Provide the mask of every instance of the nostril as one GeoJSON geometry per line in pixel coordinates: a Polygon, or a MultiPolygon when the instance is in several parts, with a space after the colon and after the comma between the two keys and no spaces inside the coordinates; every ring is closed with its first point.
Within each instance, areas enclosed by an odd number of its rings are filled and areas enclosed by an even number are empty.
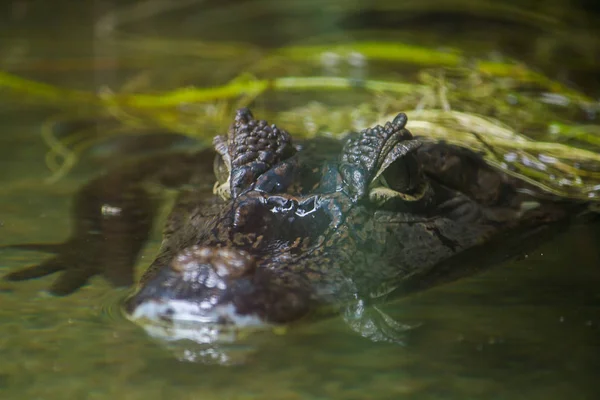
{"type": "Polygon", "coordinates": [[[174,270],[181,273],[189,271],[197,270],[201,264],[207,264],[213,255],[213,250],[205,247],[192,246],[192,247],[183,250],[173,259],[170,266],[174,270]]]}
{"type": "Polygon", "coordinates": [[[255,259],[248,253],[242,250],[237,250],[225,248],[221,248],[217,250],[215,255],[211,261],[214,268],[218,275],[224,278],[227,277],[237,278],[253,271],[256,265],[255,259]]]}
{"type": "Polygon", "coordinates": [[[199,271],[202,266],[211,266],[213,271],[221,278],[237,278],[254,271],[256,264],[255,259],[248,253],[242,250],[227,248],[213,248],[198,246],[192,246],[181,251],[173,260],[171,264],[172,269],[180,273],[187,273],[195,271],[199,271]]]}

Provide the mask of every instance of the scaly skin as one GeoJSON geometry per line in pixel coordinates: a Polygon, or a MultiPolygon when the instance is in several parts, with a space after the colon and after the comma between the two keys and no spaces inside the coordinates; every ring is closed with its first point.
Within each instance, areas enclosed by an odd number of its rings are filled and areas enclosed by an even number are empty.
{"type": "Polygon", "coordinates": [[[184,325],[189,330],[203,330],[206,326],[253,327],[289,323],[325,313],[344,312],[373,302],[408,285],[455,274],[446,262],[467,251],[505,237],[524,237],[549,223],[566,219],[570,206],[550,199],[534,198],[523,183],[488,167],[476,154],[441,143],[422,143],[405,128],[406,118],[402,113],[394,121],[350,136],[345,142],[322,138],[294,144],[288,132],[254,119],[249,110],[239,110],[227,136],[215,138],[217,185],[212,171],[215,154],[212,150],[190,153],[169,153],[134,161],[92,181],[81,190],[75,200],[75,224],[71,239],[61,245],[27,245],[23,247],[56,251],[57,255],[41,265],[7,274],[8,280],[21,280],[63,271],[49,291],[62,296],[74,292],[95,274],[101,274],[116,285],[131,285],[135,260],[147,238],[156,207],[149,188],[164,187],[177,188],[181,191],[167,222],[161,249],[124,307],[130,318],[141,323],[167,326],[184,325]]]}

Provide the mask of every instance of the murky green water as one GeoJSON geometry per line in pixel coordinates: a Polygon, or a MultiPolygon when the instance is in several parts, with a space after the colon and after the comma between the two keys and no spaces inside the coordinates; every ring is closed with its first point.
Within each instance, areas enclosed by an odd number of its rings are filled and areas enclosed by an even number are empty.
{"type": "MultiPolygon", "coordinates": [[[[101,278],[68,298],[52,298],[43,293],[52,277],[16,284],[0,282],[0,399],[314,399],[599,399],[600,343],[600,226],[575,226],[518,261],[499,265],[481,274],[394,302],[384,308],[389,314],[406,323],[422,324],[407,335],[405,345],[372,343],[357,336],[337,318],[279,336],[269,336],[268,343],[243,366],[223,367],[182,362],[136,327],[119,316],[118,303],[127,291],[111,289],[101,278]]],[[[89,161],[52,186],[43,182],[49,174],[43,161],[46,148],[38,136],[41,123],[52,112],[45,107],[17,107],[2,100],[0,150],[0,245],[25,242],[50,242],[64,240],[69,232],[69,197],[91,174],[96,165],[89,161]]],[[[219,7],[199,4],[184,19],[177,11],[160,19],[150,18],[131,22],[132,29],[142,32],[189,34],[197,30],[210,38],[243,39],[275,45],[304,38],[303,30],[328,35],[341,26],[359,25],[361,12],[342,18],[338,9],[357,6],[360,2],[331,2],[316,13],[314,4],[298,7],[296,17],[288,12],[276,27],[261,21],[261,13],[239,15],[242,25],[218,24],[225,16],[219,7]],[[210,25],[203,16],[202,7],[211,10],[210,25]]],[[[93,2],[73,8],[60,4],[52,11],[26,1],[14,3],[11,13],[3,14],[13,35],[3,43],[3,53],[57,59],[96,56],[104,51],[89,23],[110,11],[117,2],[93,2]]],[[[116,85],[128,75],[127,68],[69,71],[54,70],[47,64],[19,63],[25,75],[74,87],[96,89],[102,85],[116,85]]],[[[0,254],[0,274],[42,259],[45,255],[3,249],[0,254]]],[[[445,43],[443,35],[436,36],[414,17],[409,28],[397,29],[407,35],[445,43]]],[[[519,50],[537,48],[529,42],[550,40],[539,32],[522,37],[519,50]]],[[[458,25],[444,21],[447,39],[470,36],[458,25]]],[[[140,259],[140,269],[150,261],[157,247],[157,236],[140,259]]],[[[517,40],[506,34],[497,42],[510,51],[517,40]]],[[[480,37],[473,46],[485,47],[495,43],[480,37]]],[[[228,75],[227,69],[214,72],[216,82],[228,75]]],[[[381,14],[364,14],[374,21],[387,21],[381,14]]],[[[282,4],[271,14],[288,10],[282,4]]],[[[157,64],[169,56],[159,54],[157,64]]],[[[564,13],[564,18],[575,18],[572,13],[564,13]]],[[[578,28],[576,34],[585,36],[586,32],[578,28]]]]}

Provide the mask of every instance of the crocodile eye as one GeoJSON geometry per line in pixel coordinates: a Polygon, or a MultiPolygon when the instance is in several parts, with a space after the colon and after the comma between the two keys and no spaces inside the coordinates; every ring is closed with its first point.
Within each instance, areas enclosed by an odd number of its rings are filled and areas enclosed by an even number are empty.
{"type": "Polygon", "coordinates": [[[229,178],[229,169],[225,161],[221,155],[217,154],[215,157],[213,164],[213,168],[216,179],[219,184],[222,184],[227,182],[229,178]]]}
{"type": "Polygon", "coordinates": [[[364,130],[357,136],[350,137],[345,144],[341,156],[339,170],[346,190],[353,199],[357,200],[367,195],[371,196],[372,192],[378,196],[385,191],[387,197],[397,194],[405,194],[409,195],[419,187],[420,172],[418,162],[414,153],[421,146],[421,140],[415,139],[405,127],[407,120],[406,114],[400,113],[391,122],[387,122],[384,126],[378,125],[364,130]]]}
{"type": "Polygon", "coordinates": [[[420,167],[416,157],[412,154],[408,154],[392,162],[379,176],[380,183],[384,186],[397,192],[408,194],[412,194],[419,185],[420,177],[420,167]]]}
{"type": "Polygon", "coordinates": [[[418,158],[412,153],[407,153],[384,163],[369,186],[369,200],[373,203],[381,207],[388,207],[395,208],[398,203],[415,202],[423,199],[428,187],[427,182],[422,173],[418,158]]]}
{"type": "Polygon", "coordinates": [[[229,167],[225,159],[221,154],[216,154],[213,164],[213,169],[216,180],[213,189],[213,194],[218,196],[224,200],[227,200],[231,198],[230,186],[230,172],[229,167]]]}

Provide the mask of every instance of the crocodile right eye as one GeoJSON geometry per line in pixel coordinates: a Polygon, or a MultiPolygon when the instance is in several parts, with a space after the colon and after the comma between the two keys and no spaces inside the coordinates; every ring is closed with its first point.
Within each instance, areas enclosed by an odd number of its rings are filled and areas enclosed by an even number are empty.
{"type": "Polygon", "coordinates": [[[223,184],[227,182],[229,178],[229,169],[225,161],[221,155],[217,154],[215,157],[213,164],[213,170],[218,184],[223,184]]]}
{"type": "Polygon", "coordinates": [[[213,170],[216,180],[213,190],[213,193],[225,200],[229,199],[231,196],[230,184],[231,160],[227,138],[223,136],[216,136],[213,140],[213,145],[217,153],[213,163],[213,170]]]}

